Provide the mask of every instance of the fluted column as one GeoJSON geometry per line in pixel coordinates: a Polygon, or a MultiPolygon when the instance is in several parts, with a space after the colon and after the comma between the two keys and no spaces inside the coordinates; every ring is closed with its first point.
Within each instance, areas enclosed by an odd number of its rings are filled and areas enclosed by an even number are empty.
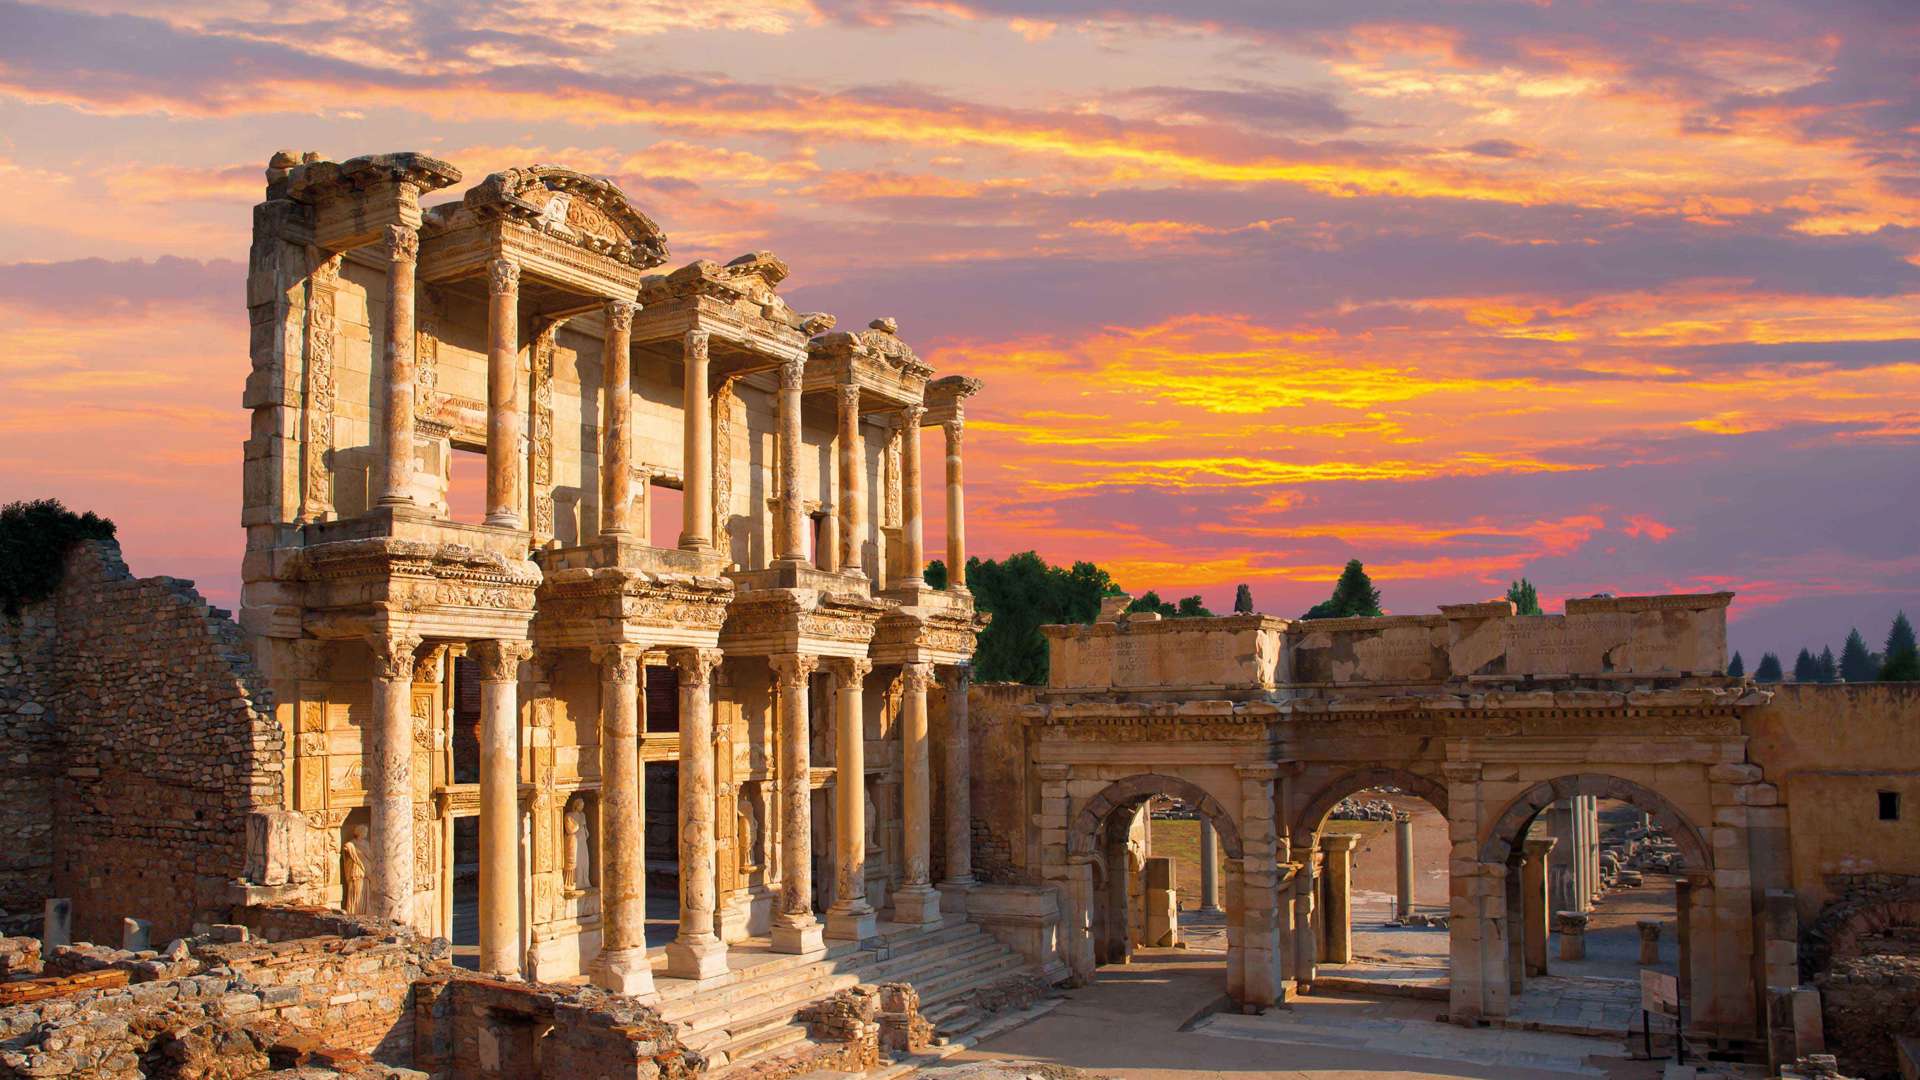
{"type": "Polygon", "coordinates": [[[964,889],[975,884],[971,862],[970,734],[967,700],[971,674],[970,665],[952,665],[941,671],[947,707],[943,770],[947,803],[943,817],[945,870],[942,886],[964,889]]]}
{"type": "Polygon", "coordinates": [[[474,643],[473,654],[479,668],[481,687],[481,749],[479,837],[479,889],[480,971],[492,974],[517,977],[521,971],[519,884],[519,829],[518,666],[532,652],[524,642],[487,640],[474,643]]]}
{"type": "Polygon", "coordinates": [[[840,570],[864,574],[864,538],[866,530],[865,452],[860,427],[860,390],[857,385],[845,384],[838,387],[838,440],[839,490],[838,507],[840,554],[840,570]]]}
{"type": "Polygon", "coordinates": [[[488,362],[487,525],[518,529],[524,527],[520,445],[523,433],[519,387],[518,342],[518,264],[504,258],[490,262],[490,294],[488,318],[488,362]]]}
{"type": "Polygon", "coordinates": [[[866,846],[864,745],[865,735],[863,692],[865,678],[872,668],[872,662],[863,658],[841,658],[827,661],[835,679],[835,734],[836,774],[834,794],[835,824],[834,834],[836,879],[835,901],[828,912],[825,937],[842,940],[861,940],[877,934],[877,916],[866,896],[866,846]]]}
{"type": "Polygon", "coordinates": [[[914,404],[902,409],[902,506],[905,568],[901,576],[901,586],[908,589],[920,589],[925,587],[924,575],[926,564],[922,521],[923,491],[920,439],[920,425],[926,411],[924,405],[914,404]]]}
{"type": "Polygon", "coordinates": [[[604,401],[602,430],[600,532],[607,535],[623,536],[631,533],[631,507],[633,499],[633,476],[631,360],[631,328],[636,304],[615,300],[606,305],[606,331],[603,360],[604,401]]]}
{"type": "Polygon", "coordinates": [[[799,466],[802,452],[801,389],[804,372],[804,360],[792,360],[782,364],[779,370],[780,388],[777,406],[778,416],[778,455],[779,463],[778,486],[779,512],[777,538],[777,559],[805,561],[806,555],[799,466]]]}
{"type": "Polygon", "coordinates": [[[946,553],[948,589],[966,591],[965,508],[962,456],[963,424],[957,419],[942,424],[945,437],[946,461],[946,553]]]}
{"type": "Polygon", "coordinates": [[[683,392],[684,437],[683,528],[678,547],[688,550],[705,551],[713,547],[712,475],[713,471],[712,403],[709,393],[709,332],[695,328],[686,334],[683,345],[685,385],[683,392]]]}
{"type": "Polygon", "coordinates": [[[641,996],[654,994],[654,984],[645,946],[644,795],[638,748],[640,707],[638,663],[643,650],[634,644],[600,646],[593,651],[602,668],[601,765],[602,871],[601,875],[602,947],[590,970],[593,983],[613,992],[641,996]]]}
{"type": "Polygon", "coordinates": [[[728,973],[727,948],[714,931],[717,896],[715,841],[716,764],[714,747],[711,684],[713,672],[723,659],[718,649],[684,648],[673,650],[672,659],[677,672],[680,710],[678,783],[680,907],[677,938],[666,947],[669,976],[699,980],[715,979],[728,973]]]}
{"type": "Polygon", "coordinates": [[[781,808],[781,882],[780,909],[774,917],[771,937],[773,950],[785,953],[808,953],[824,948],[822,929],[812,909],[812,862],[811,777],[808,685],[819,658],[802,654],[783,654],[770,657],[778,691],[780,739],[779,784],[781,808]]]}
{"type": "Polygon", "coordinates": [[[927,695],[932,676],[931,663],[910,663],[903,666],[904,699],[900,726],[903,756],[903,797],[905,821],[905,867],[903,885],[895,894],[895,920],[902,923],[930,923],[940,918],[940,894],[930,885],[930,774],[927,695]]]}
{"type": "Polygon", "coordinates": [[[365,780],[370,810],[372,862],[369,884],[369,911],[374,917],[414,926],[414,905],[412,685],[416,650],[422,641],[417,635],[386,633],[369,637],[373,661],[371,753],[365,780]]]}
{"type": "Polygon", "coordinates": [[[386,386],[382,429],[384,455],[377,502],[383,506],[410,506],[415,504],[413,459],[415,419],[415,319],[418,230],[401,224],[387,228],[386,337],[383,352],[383,378],[386,386]]]}

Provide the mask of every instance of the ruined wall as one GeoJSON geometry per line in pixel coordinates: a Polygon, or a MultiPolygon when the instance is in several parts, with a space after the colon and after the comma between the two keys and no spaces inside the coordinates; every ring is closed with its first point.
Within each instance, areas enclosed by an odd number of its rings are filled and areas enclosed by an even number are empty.
{"type": "Polygon", "coordinates": [[[1015,683],[975,683],[969,689],[970,753],[973,870],[979,881],[1001,884],[1037,882],[1037,874],[1028,873],[1026,844],[1029,815],[1038,809],[1030,806],[1026,789],[1025,732],[1021,709],[1034,702],[1038,688],[1015,683]]]}
{"type": "Polygon", "coordinates": [[[0,615],[0,835],[7,839],[0,847],[0,934],[37,933],[43,900],[51,894],[53,778],[57,767],[52,752],[54,735],[49,707],[54,695],[52,662],[57,638],[50,603],[29,605],[16,620],[0,615]]]}
{"type": "Polygon", "coordinates": [[[117,943],[123,916],[149,918],[156,940],[185,935],[195,921],[221,921],[232,882],[247,871],[247,815],[281,804],[283,741],[237,625],[177,578],[133,579],[112,542],[89,542],[74,549],[58,593],[33,607],[0,649],[11,661],[0,724],[7,726],[8,769],[37,767],[45,778],[37,784],[14,771],[0,775],[0,822],[28,843],[4,856],[7,915],[36,922],[45,895],[74,899],[74,938],[117,943]],[[42,850],[52,853],[43,876],[38,868],[42,850]]]}
{"type": "Polygon", "coordinates": [[[1829,903],[1909,878],[1920,881],[1920,684],[1774,685],[1772,702],[1750,713],[1749,759],[1763,768],[1766,779],[1778,785],[1788,809],[1792,880],[1803,926],[1810,924],[1829,903]],[[1897,820],[1880,819],[1879,792],[1892,792],[1900,802],[1897,820]]]}

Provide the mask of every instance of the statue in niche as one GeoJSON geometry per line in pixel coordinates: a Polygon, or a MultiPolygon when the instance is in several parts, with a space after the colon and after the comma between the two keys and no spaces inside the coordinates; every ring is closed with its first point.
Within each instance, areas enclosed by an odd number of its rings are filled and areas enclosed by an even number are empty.
{"type": "Polygon", "coordinates": [[[569,895],[576,895],[591,888],[592,835],[583,798],[576,797],[568,803],[563,819],[562,867],[565,886],[569,895]]]}
{"type": "Polygon", "coordinates": [[[367,892],[368,866],[368,826],[356,825],[351,831],[349,838],[342,846],[341,876],[343,888],[342,908],[347,914],[362,915],[367,914],[369,909],[367,892]]]}
{"type": "Polygon", "coordinates": [[[873,785],[869,784],[864,786],[865,813],[864,818],[866,848],[869,853],[878,851],[880,846],[878,840],[878,811],[873,794],[873,785]]]}
{"type": "Polygon", "coordinates": [[[736,801],[736,829],[739,840],[739,866],[742,873],[760,865],[760,849],[762,834],[757,785],[743,785],[740,798],[736,801]]]}

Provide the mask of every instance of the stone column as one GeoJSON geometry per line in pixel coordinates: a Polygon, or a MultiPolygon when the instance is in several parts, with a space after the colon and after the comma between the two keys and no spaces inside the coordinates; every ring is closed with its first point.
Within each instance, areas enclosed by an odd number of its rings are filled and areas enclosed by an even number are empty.
{"type": "Polygon", "coordinates": [[[1354,834],[1324,834],[1321,839],[1324,862],[1325,894],[1326,903],[1323,915],[1327,948],[1324,962],[1331,964],[1346,964],[1352,961],[1351,914],[1351,854],[1360,838],[1354,834]]]}
{"type": "Polygon", "coordinates": [[[1395,816],[1396,886],[1396,905],[1398,917],[1403,921],[1412,915],[1414,906],[1414,891],[1412,823],[1410,815],[1403,813],[1395,816]]]}
{"type": "Polygon", "coordinates": [[[968,710],[968,696],[971,674],[970,665],[952,665],[941,671],[947,706],[943,776],[947,799],[944,816],[944,850],[946,874],[941,887],[964,891],[975,883],[971,862],[970,734],[968,710]]]}
{"type": "Polygon", "coordinates": [[[1240,780],[1243,855],[1237,876],[1241,902],[1239,935],[1243,953],[1243,1008],[1261,1009],[1284,1001],[1292,982],[1283,935],[1285,921],[1279,909],[1282,883],[1278,855],[1287,838],[1280,834],[1275,812],[1276,787],[1281,767],[1270,763],[1236,765],[1240,780]]]}
{"type": "Polygon", "coordinates": [[[863,658],[837,658],[828,662],[835,679],[835,728],[836,776],[834,792],[836,900],[827,913],[826,938],[859,941],[877,934],[877,916],[866,897],[866,847],[864,746],[865,736],[863,693],[865,676],[872,670],[872,662],[863,658]]]}
{"type": "Polygon", "coordinates": [[[1577,858],[1575,853],[1578,846],[1575,834],[1575,817],[1572,799],[1566,799],[1553,804],[1541,813],[1547,822],[1548,832],[1558,843],[1551,849],[1548,873],[1551,910],[1577,910],[1578,887],[1576,881],[1577,858]]]}
{"type": "Polygon", "coordinates": [[[1210,819],[1203,816],[1199,819],[1200,837],[1200,911],[1210,913],[1219,913],[1218,894],[1219,845],[1217,832],[1210,819]]]}
{"type": "Polygon", "coordinates": [[[1535,977],[1548,975],[1548,950],[1550,901],[1549,897],[1548,874],[1552,850],[1558,842],[1552,837],[1525,840],[1525,861],[1522,880],[1522,906],[1519,914],[1522,924],[1526,976],[1535,977]]]}
{"type": "Polygon", "coordinates": [[[369,637],[373,660],[372,709],[369,745],[371,760],[366,763],[365,778],[370,815],[372,856],[368,885],[369,911],[375,918],[414,926],[414,906],[412,686],[415,652],[421,640],[417,635],[390,632],[369,637]]]}
{"type": "Polygon", "coordinates": [[[640,731],[638,665],[643,649],[638,645],[617,644],[597,647],[593,654],[602,667],[601,743],[601,875],[602,947],[590,970],[593,983],[616,993],[649,997],[655,989],[645,945],[644,794],[638,747],[640,731]]]}
{"type": "Polygon", "coordinates": [[[518,341],[518,264],[504,258],[490,262],[490,297],[488,318],[487,487],[487,525],[518,529],[524,526],[521,451],[523,428],[519,390],[518,341]]]}
{"type": "Polygon", "coordinates": [[[633,498],[633,475],[631,361],[630,351],[631,327],[636,305],[625,301],[610,301],[605,308],[607,326],[603,358],[604,406],[602,427],[600,532],[607,535],[623,536],[631,533],[631,509],[633,498]]]}
{"type": "Polygon", "coordinates": [[[966,591],[966,564],[964,494],[962,456],[963,423],[956,419],[942,424],[945,435],[946,461],[946,556],[949,590],[966,591]]]}
{"type": "MultiPolygon", "coordinates": [[[[683,391],[684,437],[683,529],[678,547],[686,550],[707,551],[713,548],[713,469],[712,404],[708,389],[709,377],[709,332],[695,328],[686,334],[683,346],[685,385],[683,391]]],[[[785,433],[783,412],[783,439],[785,433]]]]}
{"type": "Polygon", "coordinates": [[[838,509],[840,552],[840,567],[843,571],[864,573],[864,541],[866,529],[866,486],[864,441],[860,431],[860,390],[856,384],[843,384],[838,387],[838,446],[839,486],[838,509]]]}
{"type": "Polygon", "coordinates": [[[677,938],[666,947],[669,976],[699,980],[713,980],[728,973],[727,948],[714,931],[717,894],[715,841],[716,767],[710,686],[713,672],[723,659],[718,649],[680,648],[671,653],[678,674],[680,755],[678,783],[680,907],[677,938]]]}
{"type": "Polygon", "coordinates": [[[481,684],[481,749],[479,839],[479,891],[480,971],[515,978],[522,970],[520,951],[519,776],[517,679],[519,663],[531,653],[523,642],[488,640],[474,643],[472,653],[479,668],[481,684]]]}
{"type": "Polygon", "coordinates": [[[811,777],[808,684],[819,660],[815,656],[788,653],[770,657],[778,691],[780,752],[779,783],[781,810],[780,850],[782,875],[779,912],[775,913],[771,935],[773,950],[785,953],[810,953],[824,948],[822,929],[812,910],[812,858],[811,777]]]}
{"type": "Polygon", "coordinates": [[[778,422],[778,461],[777,494],[779,501],[778,527],[776,537],[776,558],[783,561],[800,562],[806,561],[805,520],[802,505],[799,465],[802,448],[801,390],[805,364],[801,358],[782,363],[779,370],[780,390],[777,404],[778,422]]]}
{"type": "Polygon", "coordinates": [[[940,918],[940,895],[930,884],[930,778],[927,693],[932,676],[932,664],[910,663],[903,666],[904,699],[902,709],[901,732],[903,759],[903,797],[905,821],[905,867],[903,885],[894,897],[896,922],[915,924],[935,922],[940,918]]]}
{"type": "Polygon", "coordinates": [[[902,409],[902,508],[905,568],[900,580],[901,588],[920,589],[925,587],[924,574],[926,563],[923,532],[923,489],[920,438],[921,421],[926,411],[924,405],[914,404],[902,409]]]}
{"type": "Polygon", "coordinates": [[[377,502],[381,506],[414,506],[415,354],[415,307],[418,231],[406,225],[392,225],[387,228],[386,337],[383,350],[383,376],[386,390],[382,428],[384,452],[377,502]]]}

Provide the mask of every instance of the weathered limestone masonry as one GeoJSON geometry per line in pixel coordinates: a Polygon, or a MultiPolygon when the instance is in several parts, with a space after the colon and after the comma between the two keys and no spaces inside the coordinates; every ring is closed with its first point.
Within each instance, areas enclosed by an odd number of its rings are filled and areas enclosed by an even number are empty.
{"type": "Polygon", "coordinates": [[[0,796],[0,823],[8,837],[0,886],[7,928],[38,932],[45,899],[71,897],[75,939],[119,940],[124,916],[148,919],[160,940],[185,934],[197,922],[224,921],[248,873],[248,818],[281,805],[284,742],[238,626],[176,578],[133,579],[112,542],[85,542],[70,555],[61,588],[0,631],[0,725],[5,725],[7,765],[0,796]]]}
{"type": "MultiPolygon", "coordinates": [[[[1421,796],[1447,817],[1452,834],[1450,1014],[1460,1023],[1500,1019],[1543,967],[1549,882],[1590,899],[1598,871],[1596,803],[1616,799],[1640,808],[1677,847],[1681,980],[1691,1030],[1704,1041],[1754,1052],[1797,1036],[1785,1001],[1803,977],[1846,989],[1840,1028],[1860,1027],[1862,970],[1876,971],[1891,1003],[1909,991],[1883,959],[1895,937],[1920,937],[1920,838],[1911,809],[1920,798],[1920,691],[1892,686],[1764,688],[1724,677],[1726,594],[1568,600],[1566,614],[1520,617],[1506,601],[1449,606],[1432,615],[1294,622],[1254,615],[1163,621],[1111,605],[1095,625],[1049,627],[1052,676],[1047,688],[974,687],[971,704],[975,859],[999,880],[1052,882],[1063,904],[1062,954],[1077,978],[1127,955],[1134,889],[1117,882],[1141,808],[1153,797],[1176,798],[1210,822],[1226,862],[1227,990],[1248,1008],[1274,1004],[1312,983],[1345,914],[1326,882],[1339,844],[1326,820],[1342,798],[1379,785],[1421,796]]],[[[1800,1026],[1800,1054],[1817,1028],[1817,994],[1815,1019],[1800,1026]]]]}

